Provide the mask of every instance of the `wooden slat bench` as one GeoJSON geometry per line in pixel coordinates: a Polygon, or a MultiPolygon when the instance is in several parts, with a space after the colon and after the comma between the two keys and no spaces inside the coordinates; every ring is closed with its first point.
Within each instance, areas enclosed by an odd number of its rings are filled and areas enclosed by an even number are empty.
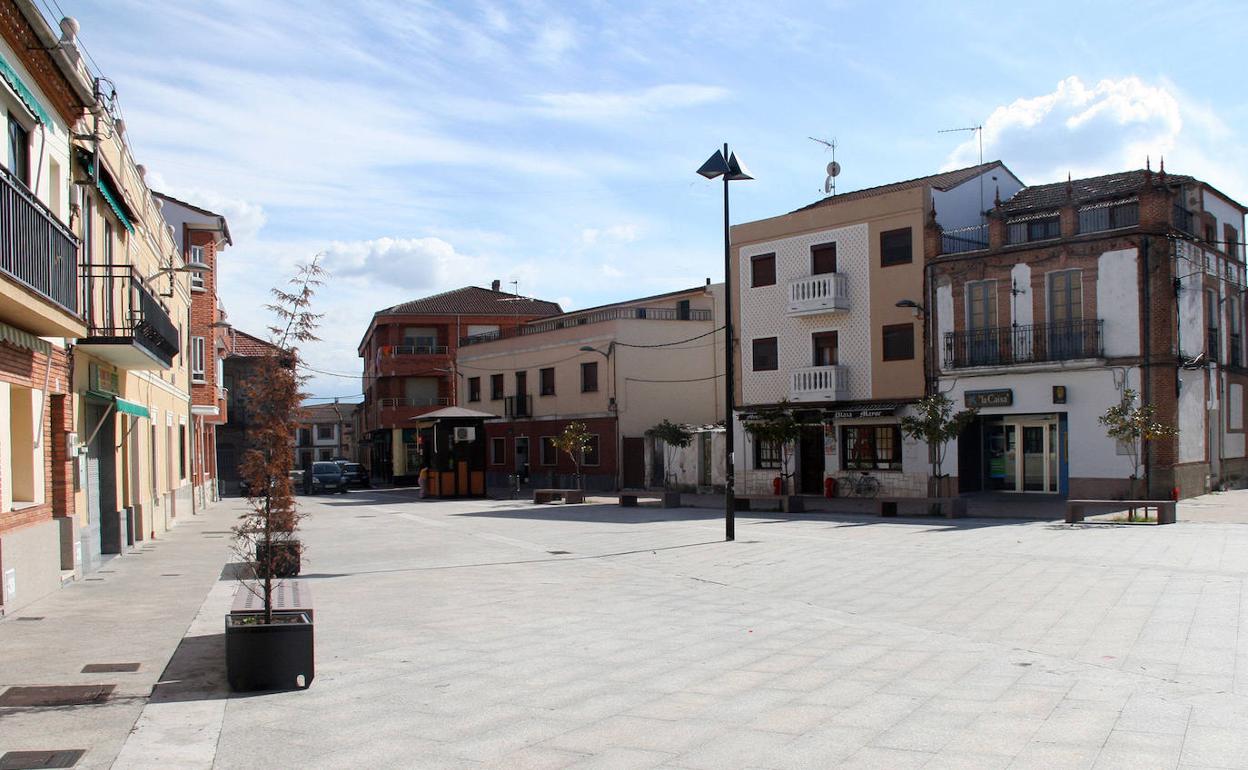
{"type": "Polygon", "coordinates": [[[1086,507],[1106,507],[1119,510],[1124,509],[1135,509],[1144,508],[1146,516],[1149,508],[1155,509],[1157,513],[1157,525],[1176,523],[1176,502],[1168,500],[1105,500],[1087,499],[1085,500],[1067,500],[1065,522],[1070,523],[1076,523],[1084,521],[1086,507]]]}
{"type": "Polygon", "coordinates": [[[775,510],[788,513],[805,512],[804,498],[797,495],[735,495],[735,501],[736,509],[740,511],[761,510],[773,510],[771,506],[760,508],[753,508],[755,503],[771,503],[775,505],[775,510]]]}
{"type": "Polygon", "coordinates": [[[635,489],[620,490],[619,497],[619,506],[624,507],[636,507],[642,498],[659,500],[663,508],[681,508],[681,497],[679,492],[663,491],[652,492],[647,490],[635,489]]]}
{"type": "Polygon", "coordinates": [[[964,499],[957,497],[880,497],[874,499],[879,515],[888,517],[897,516],[900,505],[905,504],[918,504],[922,505],[926,514],[933,506],[938,506],[946,518],[957,518],[966,516],[966,504],[964,499]]]}
{"type": "Polygon", "coordinates": [[[575,489],[567,489],[551,488],[547,489],[535,489],[533,501],[539,504],[552,503],[557,500],[567,504],[580,503],[584,503],[585,499],[585,494],[583,490],[575,489]]]}

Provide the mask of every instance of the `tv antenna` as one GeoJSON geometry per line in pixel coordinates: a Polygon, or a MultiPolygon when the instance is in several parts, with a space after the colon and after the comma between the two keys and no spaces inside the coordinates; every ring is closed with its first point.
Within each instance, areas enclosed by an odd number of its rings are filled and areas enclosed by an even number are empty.
{"type": "MultiPolygon", "coordinates": [[[[938,134],[970,131],[976,134],[978,141],[978,162],[981,167],[983,164],[983,124],[976,124],[978,125],[950,129],[938,130],[938,134]]],[[[984,182],[982,171],[979,176],[980,197],[979,208],[981,216],[981,224],[983,224],[985,216],[984,197],[984,182]]]]}
{"type": "Polygon", "coordinates": [[[823,188],[824,195],[835,195],[836,191],[836,178],[839,174],[841,170],[840,164],[836,161],[835,156],[837,145],[836,139],[826,140],[820,139],[812,136],[808,136],[809,139],[825,146],[826,149],[831,151],[832,155],[832,161],[828,163],[826,168],[827,176],[823,188]]]}

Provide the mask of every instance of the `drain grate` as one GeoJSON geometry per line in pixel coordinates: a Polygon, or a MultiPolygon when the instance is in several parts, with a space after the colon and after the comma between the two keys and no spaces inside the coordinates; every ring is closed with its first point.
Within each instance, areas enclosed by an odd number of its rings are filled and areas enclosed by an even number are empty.
{"type": "Polygon", "coordinates": [[[9,687],[0,697],[0,707],[21,708],[74,706],[101,703],[106,700],[116,686],[110,685],[58,686],[24,686],[9,687]]]}
{"type": "Polygon", "coordinates": [[[85,750],[74,749],[72,750],[35,751],[9,751],[0,756],[0,770],[36,770],[44,768],[72,768],[85,753],[85,750]]]}
{"type": "Polygon", "coordinates": [[[572,552],[565,550],[548,550],[547,553],[551,555],[570,555],[572,552]]]}
{"type": "Polygon", "coordinates": [[[181,573],[163,573],[159,576],[164,577],[177,577],[181,576],[181,573]]]}
{"type": "Polygon", "coordinates": [[[85,578],[85,581],[92,582],[103,582],[105,578],[92,577],[88,577],[90,578],[85,578]]]}
{"type": "Polygon", "coordinates": [[[23,616],[15,619],[21,621],[40,621],[44,620],[44,616],[23,616]]]}
{"type": "Polygon", "coordinates": [[[98,673],[126,673],[137,672],[140,667],[140,663],[104,663],[100,664],[86,664],[80,672],[85,674],[98,673]]]}

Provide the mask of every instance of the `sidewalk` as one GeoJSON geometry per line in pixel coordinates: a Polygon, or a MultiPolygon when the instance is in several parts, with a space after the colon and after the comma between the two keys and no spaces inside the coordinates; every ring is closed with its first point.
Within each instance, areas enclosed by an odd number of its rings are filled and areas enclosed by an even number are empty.
{"type": "MultiPolygon", "coordinates": [[[[146,541],[140,551],[110,560],[96,573],[30,605],[0,623],[0,694],[13,687],[102,685],[114,688],[97,702],[0,708],[0,756],[9,751],[85,750],[75,768],[106,768],[112,765],[211,589],[220,585],[232,589],[233,581],[220,581],[223,565],[231,560],[229,529],[234,525],[241,500],[229,498],[195,515],[179,519],[177,528],[160,539],[146,541]],[[137,664],[137,670],[83,674],[83,667],[102,664],[137,664]]],[[[216,617],[219,632],[224,611],[216,617]]],[[[62,690],[51,695],[71,695],[62,690]]]]}

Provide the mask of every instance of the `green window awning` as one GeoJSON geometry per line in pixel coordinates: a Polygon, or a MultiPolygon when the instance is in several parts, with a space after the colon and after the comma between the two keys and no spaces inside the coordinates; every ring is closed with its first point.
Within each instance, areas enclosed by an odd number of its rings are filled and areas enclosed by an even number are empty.
{"type": "Polygon", "coordinates": [[[0,76],[14,92],[18,98],[43,125],[52,125],[52,119],[40,104],[34,94],[25,84],[18,75],[16,70],[0,55],[0,76]]]}
{"type": "Polygon", "coordinates": [[[51,355],[51,344],[33,334],[2,323],[0,323],[0,340],[44,355],[51,355]]]}
{"type": "Polygon", "coordinates": [[[117,412],[138,417],[151,419],[149,411],[145,406],[117,397],[115,401],[117,412]]]}
{"type": "Polygon", "coordinates": [[[112,182],[109,174],[101,167],[97,169],[95,161],[91,154],[79,149],[78,154],[78,160],[91,177],[97,190],[108,204],[120,222],[129,233],[134,233],[134,227],[128,207],[112,182]]]}

